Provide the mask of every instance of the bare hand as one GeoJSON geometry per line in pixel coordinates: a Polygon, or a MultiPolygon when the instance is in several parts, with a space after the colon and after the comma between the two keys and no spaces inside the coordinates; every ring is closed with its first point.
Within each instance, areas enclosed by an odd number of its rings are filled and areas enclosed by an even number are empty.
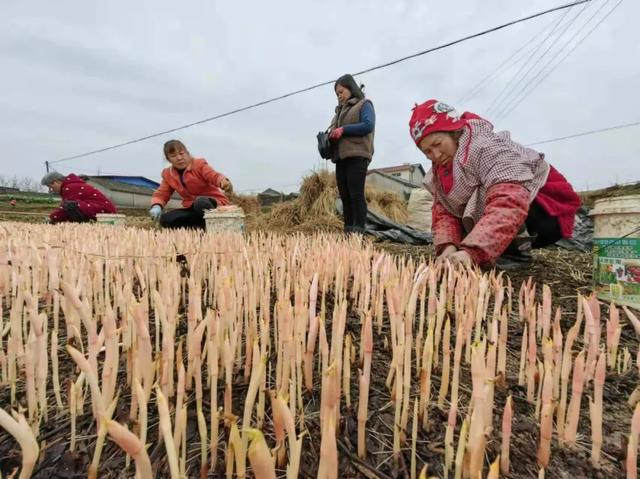
{"type": "Polygon", "coordinates": [[[439,257],[444,259],[445,258],[457,252],[458,248],[454,245],[450,245],[446,246],[444,250],[442,252],[439,257]]]}
{"type": "Polygon", "coordinates": [[[458,251],[457,246],[451,244],[445,247],[445,248],[436,259],[436,264],[441,264],[447,260],[449,256],[450,256],[458,251]]]}
{"type": "Polygon", "coordinates": [[[447,256],[446,260],[447,259],[453,264],[460,264],[468,267],[472,265],[473,261],[470,255],[465,250],[460,250],[447,256]]]}

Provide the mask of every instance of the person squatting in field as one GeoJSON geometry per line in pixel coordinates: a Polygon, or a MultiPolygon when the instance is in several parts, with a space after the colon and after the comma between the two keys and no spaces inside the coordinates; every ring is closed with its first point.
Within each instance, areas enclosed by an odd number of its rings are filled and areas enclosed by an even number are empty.
{"type": "Polygon", "coordinates": [[[359,86],[351,75],[347,74],[342,76],[335,82],[334,87],[338,102],[329,130],[333,149],[333,156],[332,160],[336,165],[336,181],[343,207],[344,229],[345,233],[364,233],[367,213],[367,205],[365,197],[365,183],[368,165],[371,161],[374,151],[375,110],[371,101],[366,99],[362,90],[363,86],[359,86]]]}
{"type": "Polygon", "coordinates": [[[62,199],[60,206],[53,211],[49,216],[51,223],[70,222],[87,222],[96,220],[96,214],[103,213],[113,214],[118,212],[115,206],[101,191],[86,183],[82,178],[72,174],[65,176],[58,172],[53,171],[46,174],[41,180],[41,184],[49,188],[49,192],[54,192],[60,195],[62,199]]]}
{"type": "Polygon", "coordinates": [[[205,228],[204,212],[208,209],[213,209],[219,206],[228,205],[230,202],[226,194],[232,191],[232,185],[228,178],[211,168],[205,158],[193,158],[184,144],[177,140],[170,140],[164,144],[164,156],[171,165],[162,171],[162,183],[152,196],[150,214],[153,219],[159,222],[162,227],[171,228],[205,228]],[[183,208],[162,212],[174,192],[178,193],[182,199],[183,208]]]}
{"type": "Polygon", "coordinates": [[[573,233],[575,214],[580,205],[580,199],[566,179],[546,161],[543,154],[514,142],[508,132],[495,132],[491,123],[475,114],[468,112],[459,115],[454,108],[444,103],[431,99],[413,108],[409,124],[412,140],[433,164],[425,178],[425,185],[435,198],[432,213],[432,228],[436,252],[439,257],[466,264],[492,265],[511,260],[529,262],[531,248],[542,248],[553,244],[562,238],[570,238],[573,233]]]}

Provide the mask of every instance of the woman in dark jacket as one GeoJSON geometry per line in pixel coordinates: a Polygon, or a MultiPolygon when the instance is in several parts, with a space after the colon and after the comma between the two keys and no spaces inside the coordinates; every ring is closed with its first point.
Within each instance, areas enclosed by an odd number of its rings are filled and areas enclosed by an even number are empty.
{"type": "Polygon", "coordinates": [[[336,179],[339,192],[342,201],[345,233],[364,233],[364,229],[367,210],[365,195],[365,182],[368,165],[372,159],[374,148],[375,110],[370,100],[366,99],[362,90],[363,85],[359,87],[352,76],[348,74],[339,78],[335,83],[334,88],[338,101],[336,112],[330,126],[330,138],[333,148],[333,161],[336,165],[336,179]]]}

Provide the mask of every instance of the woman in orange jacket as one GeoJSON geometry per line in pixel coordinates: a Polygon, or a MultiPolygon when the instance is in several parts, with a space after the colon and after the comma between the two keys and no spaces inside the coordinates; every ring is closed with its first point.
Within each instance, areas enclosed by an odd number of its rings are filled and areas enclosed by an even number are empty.
{"type": "Polygon", "coordinates": [[[172,165],[162,171],[162,181],[160,187],[155,191],[151,202],[152,206],[149,212],[151,217],[160,223],[161,227],[174,228],[186,227],[191,228],[205,228],[204,211],[231,203],[225,194],[233,189],[229,180],[222,174],[212,169],[204,158],[193,158],[184,144],[177,140],[170,140],[164,144],[164,154],[167,161],[172,165]],[[161,212],[175,191],[181,196],[183,208],[165,212],[161,212]]]}

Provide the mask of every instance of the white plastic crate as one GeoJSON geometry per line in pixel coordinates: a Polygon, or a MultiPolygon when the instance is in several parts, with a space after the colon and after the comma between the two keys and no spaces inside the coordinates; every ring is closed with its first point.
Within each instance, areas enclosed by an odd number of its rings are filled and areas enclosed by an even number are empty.
{"type": "Polygon", "coordinates": [[[206,224],[206,229],[207,233],[227,233],[231,232],[236,233],[244,233],[245,229],[245,215],[243,211],[240,207],[231,207],[227,206],[219,208],[205,211],[204,217],[206,224]]]}

